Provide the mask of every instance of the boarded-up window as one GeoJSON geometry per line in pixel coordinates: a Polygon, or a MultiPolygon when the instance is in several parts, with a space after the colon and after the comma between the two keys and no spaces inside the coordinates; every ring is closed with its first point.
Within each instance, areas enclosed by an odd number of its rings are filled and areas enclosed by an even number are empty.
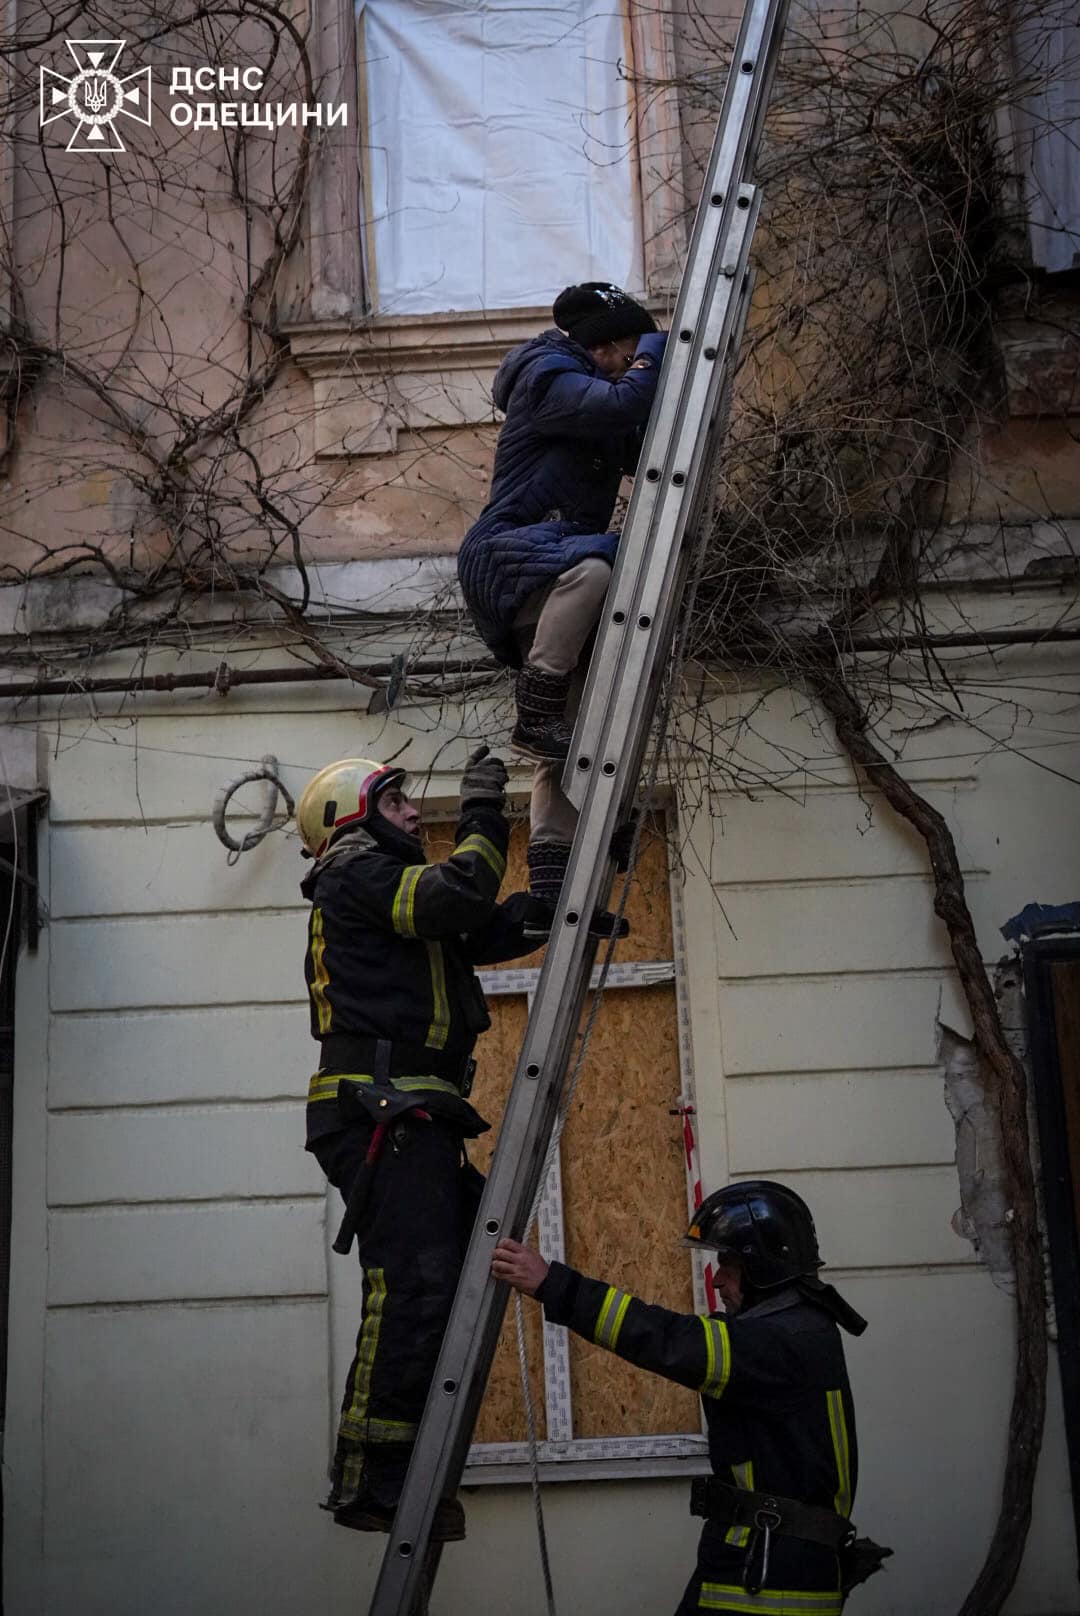
{"type": "Polygon", "coordinates": [[[525,0],[359,0],[364,169],[368,224],[365,234],[367,277],[379,314],[409,314],[549,305],[563,285],[595,278],[642,287],[636,168],[627,77],[620,67],[628,52],[626,20],[619,6],[560,0],[539,7],[525,0]]]}
{"type": "MultiPolygon", "coordinates": [[[[680,1063],[679,1024],[667,851],[662,833],[646,834],[626,907],[632,934],[618,948],[560,1148],[561,1208],[547,1199],[541,1210],[541,1245],[564,1240],[566,1262],[594,1277],[608,1279],[644,1299],[686,1312],[695,1308],[691,1262],[678,1241],[686,1222],[687,1184],[681,1120],[673,1113],[686,1089],[680,1063]]],[[[542,1322],[541,1309],[528,1302],[525,1312],[533,1404],[544,1465],[563,1460],[566,1473],[577,1473],[577,1461],[619,1466],[625,1461],[654,1472],[695,1466],[703,1453],[699,1411],[694,1395],[542,1322]]],[[[470,1150],[479,1167],[486,1169],[497,1135],[527,1021],[527,987],[543,960],[540,953],[485,974],[493,1027],[480,1041],[473,1101],[494,1128],[470,1150]],[[501,975],[516,991],[499,992],[501,975]]],[[[467,1481],[506,1479],[526,1457],[520,1447],[527,1435],[512,1304],[507,1316],[478,1425],[467,1481]]],[[[526,884],[524,826],[514,829],[504,894],[526,884]]],[[[449,853],[449,827],[439,827],[432,840],[431,857],[449,853]]]]}

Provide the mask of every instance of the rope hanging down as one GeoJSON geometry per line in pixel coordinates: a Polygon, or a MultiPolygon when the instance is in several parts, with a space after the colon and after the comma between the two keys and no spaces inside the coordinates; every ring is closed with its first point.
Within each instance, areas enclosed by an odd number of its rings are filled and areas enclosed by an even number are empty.
{"type": "MultiPolygon", "coordinates": [[[[615,915],[615,925],[605,953],[589,1013],[581,1036],[579,1049],[554,1126],[523,1236],[526,1243],[534,1227],[540,1203],[580,1079],[605,987],[637,862],[644,812],[636,817],[624,884],[615,915]]],[[[557,1616],[542,1500],[536,1423],[528,1374],[523,1311],[520,1292],[514,1293],[518,1357],[527,1430],[531,1489],[536,1520],[538,1542],[548,1616],[557,1616]]],[[[658,745],[646,791],[655,783],[659,756],[658,745]]]]}
{"type": "MultiPolygon", "coordinates": [[[[609,940],[578,1051],[556,1119],[523,1236],[526,1243],[534,1227],[540,1203],[581,1076],[603,996],[639,856],[645,809],[656,783],[663,744],[668,731],[674,689],[680,680],[684,666],[688,624],[691,620],[706,553],[704,544],[699,546],[688,582],[664,697],[655,731],[656,741],[643,794],[643,807],[636,815],[613,931],[609,940]]],[[[542,1500],[536,1424],[528,1373],[523,1310],[519,1292],[514,1295],[518,1358],[526,1422],[531,1486],[548,1616],[557,1616],[542,1500]]]]}

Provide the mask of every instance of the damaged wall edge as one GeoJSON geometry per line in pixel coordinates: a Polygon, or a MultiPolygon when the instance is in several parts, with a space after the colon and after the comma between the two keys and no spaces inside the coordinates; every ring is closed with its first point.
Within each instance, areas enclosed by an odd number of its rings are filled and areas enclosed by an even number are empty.
{"type": "MultiPolygon", "coordinates": [[[[973,1040],[939,1018],[937,1022],[939,1058],[942,1070],[946,1105],[953,1119],[956,1136],[956,1164],[961,1202],[952,1222],[956,1234],[970,1243],[998,1289],[1015,1296],[1015,1277],[1011,1252],[1010,1215],[998,1125],[973,1040]]],[[[1029,1055],[1029,1010],[1025,999],[1023,966],[1020,957],[1006,956],[999,961],[993,973],[993,989],[1006,1042],[1032,1082],[1029,1055]]],[[[1040,1181],[1040,1141],[1033,1098],[1029,1087],[1029,1121],[1037,1194],[1040,1181]]],[[[1056,1339],[1055,1304],[1047,1270],[1047,1326],[1050,1339],[1056,1339]]],[[[1046,1228],[1040,1199],[1039,1224],[1045,1250],[1046,1228]]]]}

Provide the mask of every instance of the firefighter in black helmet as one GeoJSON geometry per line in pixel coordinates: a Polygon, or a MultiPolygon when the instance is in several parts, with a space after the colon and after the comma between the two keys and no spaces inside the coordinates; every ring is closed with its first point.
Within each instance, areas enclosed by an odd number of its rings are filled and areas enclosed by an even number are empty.
{"type": "MultiPolygon", "coordinates": [[[[523,892],[498,903],[509,835],[505,806],[506,768],[483,747],[471,757],[461,780],[461,810],[453,853],[443,862],[428,864],[420,838],[420,812],[405,793],[405,771],[365,759],[344,759],[325,768],[310,781],[297,806],[297,827],[312,865],[301,886],[311,906],[305,967],[313,1035],[321,1044],[321,1061],[308,1090],[307,1146],[347,1204],[334,1249],[347,1254],[356,1238],[363,1277],[362,1320],[343,1400],[327,1506],[337,1524],[361,1530],[389,1531],[475,1214],[483,1179],[465,1160],[463,1141],[489,1128],[468,1101],[475,1039],[491,1024],[474,966],[527,954],[538,945],[523,934],[529,899],[523,892]]],[[[465,1536],[461,1507],[452,1499],[440,1503],[431,1536],[443,1540],[465,1536]]]]}
{"type": "Polygon", "coordinates": [[[855,1568],[851,1555],[856,1536],[850,1518],[858,1470],[855,1421],[839,1326],[857,1336],[866,1323],[817,1273],[822,1265],[811,1213],[799,1196],[781,1184],[756,1179],[733,1184],[710,1195],[696,1211],[686,1242],[716,1251],[713,1274],[726,1311],[708,1316],[682,1315],[637,1300],[616,1286],[593,1280],[510,1239],[499,1242],[492,1262],[494,1276],[541,1300],[546,1316],[637,1365],[698,1391],[704,1402],[713,1475],[692,1484],[691,1511],[705,1517],[696,1567],[678,1607],[677,1616],[721,1611],[739,1616],[839,1616],[847,1588],[881,1563],[855,1568]]]}

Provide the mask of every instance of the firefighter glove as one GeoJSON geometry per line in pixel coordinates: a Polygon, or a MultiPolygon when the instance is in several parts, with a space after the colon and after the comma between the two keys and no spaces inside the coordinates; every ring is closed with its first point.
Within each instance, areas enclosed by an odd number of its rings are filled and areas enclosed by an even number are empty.
{"type": "Polygon", "coordinates": [[[460,789],[461,809],[463,813],[472,807],[486,802],[500,811],[505,807],[508,772],[502,758],[490,756],[488,745],[482,745],[468,759],[462,778],[460,789]]]}

